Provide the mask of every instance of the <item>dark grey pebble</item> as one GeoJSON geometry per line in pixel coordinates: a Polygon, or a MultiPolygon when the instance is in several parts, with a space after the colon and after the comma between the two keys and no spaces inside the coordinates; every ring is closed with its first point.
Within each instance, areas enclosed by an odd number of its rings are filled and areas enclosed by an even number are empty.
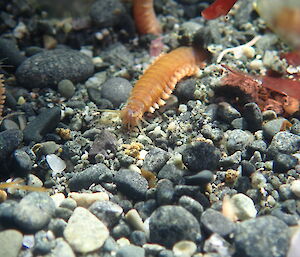
{"type": "Polygon", "coordinates": [[[171,248],[176,242],[183,240],[190,240],[196,242],[201,235],[200,226],[196,218],[189,212],[181,206],[175,206],[165,205],[167,206],[162,206],[155,210],[155,212],[151,215],[150,220],[149,226],[150,230],[150,238],[151,242],[160,244],[167,247],[167,248],[171,248]]]}
{"type": "Polygon", "coordinates": [[[67,222],[65,220],[58,218],[54,219],[51,219],[50,223],[48,225],[48,229],[52,231],[56,237],[63,237],[63,233],[67,225],[67,222]]]}
{"type": "Polygon", "coordinates": [[[117,251],[117,250],[119,247],[115,240],[110,235],[105,241],[102,247],[103,251],[106,252],[117,251]]]}
{"type": "Polygon", "coordinates": [[[286,172],[291,169],[295,167],[298,163],[298,159],[295,157],[291,155],[285,154],[277,154],[273,162],[273,168],[274,172],[283,173],[281,172],[286,172]]]}
{"type": "Polygon", "coordinates": [[[119,0],[99,0],[95,2],[94,3],[90,9],[90,16],[93,22],[100,28],[104,28],[114,26],[118,24],[121,20],[123,14],[124,14],[125,10],[122,4],[119,0]]]}
{"type": "Polygon", "coordinates": [[[6,65],[12,66],[15,70],[25,59],[25,56],[21,54],[21,52],[18,48],[17,44],[12,40],[10,39],[0,38],[0,59],[3,64],[6,65]]]}
{"type": "Polygon", "coordinates": [[[75,91],[75,87],[72,81],[67,79],[63,79],[65,80],[61,80],[58,84],[58,90],[60,94],[64,97],[68,99],[72,97],[74,95],[75,91]]]}
{"type": "Polygon", "coordinates": [[[244,160],[241,162],[242,170],[242,175],[245,176],[249,177],[256,171],[256,167],[250,162],[246,160],[244,160]]]}
{"type": "Polygon", "coordinates": [[[297,214],[290,214],[283,212],[280,208],[276,208],[271,211],[271,215],[276,217],[282,221],[289,226],[296,226],[298,225],[299,217],[297,214]]]}
{"type": "Polygon", "coordinates": [[[188,196],[183,196],[179,198],[178,204],[183,207],[191,213],[192,213],[195,218],[199,221],[204,209],[202,205],[199,202],[188,196]]]}
{"type": "Polygon", "coordinates": [[[0,223],[2,226],[11,227],[14,225],[14,210],[18,203],[15,201],[11,200],[7,200],[0,204],[0,223]]]}
{"type": "Polygon", "coordinates": [[[294,197],[294,195],[291,189],[290,185],[286,184],[281,184],[278,189],[278,192],[281,200],[286,200],[295,198],[294,197]]]}
{"type": "Polygon", "coordinates": [[[130,236],[131,231],[130,226],[123,222],[120,222],[119,224],[114,227],[111,231],[111,234],[116,240],[120,238],[124,237],[126,238],[130,236]]]}
{"type": "Polygon", "coordinates": [[[39,230],[45,227],[49,222],[51,218],[54,214],[55,206],[54,202],[51,197],[48,196],[47,193],[35,192],[31,192],[23,198],[15,208],[13,213],[15,222],[18,228],[25,232],[34,232],[39,230]]]}
{"type": "Polygon", "coordinates": [[[144,257],[145,255],[145,249],[144,249],[141,247],[136,246],[132,245],[127,245],[122,247],[117,251],[116,256],[117,257],[144,257]]]}
{"type": "Polygon", "coordinates": [[[231,168],[236,169],[240,162],[241,162],[242,158],[242,153],[241,151],[237,151],[231,155],[224,157],[221,158],[219,164],[223,169],[226,169],[231,168]]]}
{"type": "Polygon", "coordinates": [[[244,105],[244,109],[243,116],[245,119],[247,123],[248,130],[249,130],[252,132],[254,132],[261,129],[262,127],[263,118],[262,113],[260,109],[256,103],[248,103],[244,105]]]}
{"type": "Polygon", "coordinates": [[[183,162],[190,171],[194,172],[198,172],[204,170],[216,170],[219,164],[219,162],[221,155],[220,150],[214,146],[208,143],[204,142],[197,142],[195,143],[187,146],[185,150],[182,152],[182,156],[183,162]]]}
{"type": "Polygon", "coordinates": [[[60,121],[61,115],[61,111],[59,107],[53,107],[55,108],[51,108],[42,110],[40,114],[34,119],[30,122],[28,123],[23,132],[24,134],[24,139],[27,143],[32,141],[36,142],[40,142],[46,134],[50,132],[57,127],[57,126],[60,121]]]}
{"type": "Polygon", "coordinates": [[[236,250],[236,256],[251,257],[285,257],[289,246],[290,238],[288,226],[283,222],[277,218],[272,216],[267,215],[267,216],[260,217],[242,222],[237,225],[237,230],[234,239],[236,250]]]}
{"type": "Polygon", "coordinates": [[[8,130],[1,132],[0,133],[0,161],[2,161],[6,159],[19,145],[23,140],[23,134],[20,130],[12,129],[13,130],[8,130]]]}
{"type": "Polygon", "coordinates": [[[112,152],[113,153],[117,152],[116,151],[117,145],[117,140],[116,136],[112,133],[108,131],[101,131],[95,136],[95,140],[94,140],[89,152],[89,157],[93,160],[97,154],[101,154],[105,157],[108,157],[108,154],[112,152]]]}
{"type": "Polygon", "coordinates": [[[66,208],[72,211],[74,211],[77,206],[77,204],[75,200],[71,198],[67,198],[65,199],[60,203],[59,207],[66,208]]]}
{"type": "Polygon", "coordinates": [[[35,255],[45,255],[49,253],[53,249],[55,245],[55,241],[53,239],[51,240],[47,234],[47,232],[42,230],[37,232],[34,237],[34,242],[35,240],[34,246],[32,250],[35,255]]]}
{"type": "Polygon", "coordinates": [[[184,178],[185,180],[185,184],[192,185],[197,185],[202,186],[207,184],[213,181],[214,176],[212,172],[209,170],[203,170],[194,175],[189,176],[185,176],[184,178]]]}
{"type": "Polygon", "coordinates": [[[286,131],[282,131],[284,132],[278,132],[273,138],[267,150],[267,157],[270,159],[274,159],[277,154],[279,153],[292,154],[299,150],[300,146],[300,136],[291,133],[286,131]]]}
{"type": "Polygon", "coordinates": [[[158,173],[170,158],[169,154],[164,150],[160,148],[152,148],[147,154],[145,157],[144,163],[142,168],[148,171],[154,172],[158,173]]]}
{"type": "Polygon", "coordinates": [[[241,117],[239,118],[235,118],[237,119],[232,120],[231,125],[233,129],[240,129],[244,130],[247,129],[247,123],[245,119],[246,118],[241,117]]]}
{"type": "Polygon", "coordinates": [[[286,123],[287,121],[287,119],[283,118],[278,118],[276,119],[275,119],[265,122],[262,128],[264,137],[269,140],[272,139],[275,134],[281,131],[282,127],[285,121],[286,123]]]}
{"type": "Polygon", "coordinates": [[[248,151],[249,155],[253,155],[255,151],[259,151],[262,154],[266,153],[267,149],[267,143],[263,140],[255,140],[247,146],[247,153],[248,151]]]}
{"type": "Polygon", "coordinates": [[[89,211],[92,213],[108,227],[112,227],[113,226],[118,222],[121,217],[122,212],[123,214],[123,209],[118,205],[116,203],[109,201],[96,201],[89,207],[89,211]]]}
{"type": "Polygon", "coordinates": [[[201,218],[201,224],[207,233],[212,234],[212,233],[216,233],[223,237],[227,236],[235,230],[235,224],[224,216],[219,212],[213,209],[209,208],[210,209],[205,210],[202,215],[201,218]]]}
{"type": "Polygon", "coordinates": [[[17,123],[16,122],[9,119],[3,119],[1,125],[0,124],[1,131],[3,131],[13,129],[19,129],[19,127],[17,123]]]}
{"type": "Polygon", "coordinates": [[[166,179],[162,179],[161,181],[160,179],[156,186],[156,197],[158,205],[165,205],[172,204],[174,196],[174,188],[173,184],[170,180],[166,179]]]}
{"type": "Polygon", "coordinates": [[[103,52],[102,57],[104,60],[110,63],[112,63],[117,67],[122,68],[127,67],[131,67],[134,63],[134,59],[132,54],[123,44],[119,43],[116,43],[112,45],[103,52]]]}
{"type": "Polygon", "coordinates": [[[60,218],[66,221],[68,221],[71,216],[73,213],[73,211],[67,208],[61,207],[57,207],[55,210],[55,216],[56,218],[60,218]]]}
{"type": "Polygon", "coordinates": [[[101,85],[101,93],[102,97],[110,101],[113,105],[116,108],[120,106],[120,104],[125,103],[131,93],[132,87],[131,83],[126,79],[118,77],[114,77],[109,79],[101,85]]]}
{"type": "Polygon", "coordinates": [[[190,100],[194,99],[194,94],[196,87],[196,83],[195,79],[185,79],[187,80],[180,81],[176,86],[174,93],[179,99],[186,100],[190,100]]]}
{"type": "Polygon", "coordinates": [[[57,85],[60,81],[64,79],[68,79],[75,83],[82,81],[86,79],[93,74],[94,66],[91,58],[86,55],[74,50],[68,49],[57,49],[55,50],[44,51],[33,56],[25,60],[17,69],[16,74],[18,84],[27,88],[36,88],[53,87],[57,85]]]}
{"type": "Polygon", "coordinates": [[[237,151],[241,151],[245,150],[246,147],[254,141],[254,137],[250,132],[241,130],[239,129],[233,129],[235,130],[227,131],[226,134],[227,134],[226,147],[230,155],[237,151]]]}
{"type": "Polygon", "coordinates": [[[234,119],[238,118],[242,117],[241,116],[240,112],[233,107],[228,103],[224,102],[222,102],[218,104],[218,108],[217,115],[218,119],[219,119],[226,122],[230,124],[234,119]]]}
{"type": "Polygon", "coordinates": [[[136,199],[144,199],[147,191],[148,185],[148,183],[146,179],[137,172],[132,171],[127,169],[122,169],[115,173],[114,182],[115,182],[119,190],[125,195],[131,198],[136,199]]]}
{"type": "Polygon", "coordinates": [[[92,183],[98,184],[100,183],[102,178],[108,176],[112,176],[112,171],[105,166],[104,164],[100,163],[98,163],[78,173],[74,173],[73,177],[69,180],[69,187],[71,191],[77,191],[83,189],[88,189],[92,183]]]}
{"type": "Polygon", "coordinates": [[[21,149],[18,149],[13,152],[13,164],[14,173],[18,176],[23,177],[28,174],[31,170],[33,165],[33,162],[30,157],[25,151],[21,149]]]}
{"type": "Polygon", "coordinates": [[[175,184],[179,184],[183,179],[184,170],[180,169],[175,165],[172,163],[168,164],[165,164],[161,170],[159,172],[157,177],[160,179],[167,179],[171,181],[175,184]]]}
{"type": "Polygon", "coordinates": [[[136,230],[137,231],[133,231],[130,236],[130,241],[134,244],[138,246],[143,246],[146,242],[147,244],[147,237],[145,232],[136,230]]]}
{"type": "Polygon", "coordinates": [[[196,200],[205,208],[209,207],[210,205],[210,203],[206,196],[202,193],[201,194],[199,186],[183,185],[176,185],[175,188],[175,194],[176,198],[180,198],[182,196],[189,196],[196,200]]]}
{"type": "Polygon", "coordinates": [[[202,126],[201,132],[203,135],[205,137],[212,140],[214,142],[218,142],[223,139],[223,134],[224,134],[220,128],[215,128],[208,124],[202,126]]]}
{"type": "Polygon", "coordinates": [[[158,206],[156,200],[154,199],[150,199],[146,201],[145,202],[141,201],[135,204],[134,207],[138,212],[143,220],[147,219],[154,211],[158,206]]]}

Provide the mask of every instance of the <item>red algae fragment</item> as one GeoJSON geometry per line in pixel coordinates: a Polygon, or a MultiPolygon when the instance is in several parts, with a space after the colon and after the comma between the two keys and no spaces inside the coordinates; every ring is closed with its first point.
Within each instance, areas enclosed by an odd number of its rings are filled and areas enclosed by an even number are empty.
{"type": "Polygon", "coordinates": [[[227,15],[227,14],[233,6],[237,1],[238,0],[216,0],[216,1],[204,10],[201,13],[201,14],[204,18],[209,20],[211,19],[215,19],[223,15],[227,15]]]}

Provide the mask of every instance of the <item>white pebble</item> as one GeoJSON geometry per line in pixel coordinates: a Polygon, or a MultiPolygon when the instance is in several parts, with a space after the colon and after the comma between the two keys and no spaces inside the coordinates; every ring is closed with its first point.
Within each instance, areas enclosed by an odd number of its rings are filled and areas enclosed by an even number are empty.
{"type": "Polygon", "coordinates": [[[173,249],[172,249],[176,257],[189,257],[193,255],[196,251],[197,247],[195,243],[191,241],[188,241],[184,240],[176,243],[173,247],[173,249]]]}
{"type": "Polygon", "coordinates": [[[296,196],[300,198],[300,180],[296,180],[292,182],[291,186],[291,190],[296,196]]]}
{"type": "Polygon", "coordinates": [[[249,68],[256,70],[260,70],[263,66],[263,62],[260,60],[254,59],[256,60],[251,61],[249,66],[251,67],[249,68]]]}
{"type": "Polygon", "coordinates": [[[125,216],[126,221],[131,225],[134,229],[144,231],[146,230],[143,222],[142,219],[139,214],[135,209],[132,209],[128,211],[125,216]]]}
{"type": "Polygon", "coordinates": [[[180,113],[184,113],[187,112],[187,106],[184,104],[180,104],[178,110],[180,113]]]}
{"type": "Polygon", "coordinates": [[[115,242],[121,247],[125,246],[130,245],[130,242],[127,238],[123,237],[119,239],[115,242]]]}
{"type": "Polygon", "coordinates": [[[62,172],[66,167],[64,160],[63,160],[59,157],[54,154],[50,154],[46,156],[46,160],[51,170],[55,172],[56,173],[62,172]]]}
{"type": "Polygon", "coordinates": [[[51,195],[51,199],[52,198],[54,202],[56,207],[59,207],[61,203],[65,198],[64,194],[62,193],[57,193],[53,195],[51,195]]]}
{"type": "Polygon", "coordinates": [[[253,47],[249,46],[246,46],[242,48],[242,51],[245,56],[250,59],[254,57],[255,55],[255,49],[253,47]]]}

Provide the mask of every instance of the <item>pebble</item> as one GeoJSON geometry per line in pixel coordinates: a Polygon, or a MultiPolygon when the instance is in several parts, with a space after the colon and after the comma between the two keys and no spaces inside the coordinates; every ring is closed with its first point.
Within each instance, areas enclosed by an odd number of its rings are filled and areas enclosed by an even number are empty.
{"type": "Polygon", "coordinates": [[[217,256],[224,257],[232,256],[233,252],[232,246],[222,237],[219,235],[215,233],[213,233],[204,243],[203,250],[208,253],[217,253],[217,256]]]}
{"type": "Polygon", "coordinates": [[[83,207],[86,208],[90,207],[91,205],[97,201],[108,201],[109,199],[109,197],[107,193],[105,192],[87,193],[83,193],[71,192],[68,195],[68,197],[76,201],[77,206],[83,207]]]}
{"type": "Polygon", "coordinates": [[[152,148],[145,157],[145,159],[143,163],[143,167],[141,167],[145,170],[157,173],[160,171],[169,159],[170,157],[168,153],[165,150],[155,147],[156,148],[152,148]]]}
{"type": "Polygon", "coordinates": [[[273,162],[273,171],[278,173],[282,173],[286,172],[291,169],[295,167],[298,163],[298,159],[295,157],[291,155],[285,154],[277,154],[273,162]]]}
{"type": "Polygon", "coordinates": [[[22,55],[20,50],[19,50],[17,45],[13,40],[0,37],[0,59],[2,64],[7,65],[14,67],[14,69],[16,68],[26,59],[24,55],[22,55]]]}
{"type": "Polygon", "coordinates": [[[247,126],[249,131],[254,132],[261,129],[262,127],[263,118],[262,113],[260,109],[257,104],[252,102],[253,103],[248,103],[244,105],[244,112],[243,112],[246,123],[247,121],[247,126]]]}
{"type": "Polygon", "coordinates": [[[18,228],[25,232],[34,232],[39,230],[45,227],[49,222],[52,216],[54,215],[55,207],[54,201],[46,193],[38,192],[31,192],[23,198],[15,208],[13,212],[14,220],[18,228]]]}
{"type": "Polygon", "coordinates": [[[137,172],[131,171],[127,169],[120,169],[116,174],[114,178],[114,182],[116,183],[118,189],[125,195],[131,198],[136,199],[144,199],[147,191],[148,186],[148,182],[147,181],[142,175],[137,172]]]}
{"type": "Polygon", "coordinates": [[[177,206],[165,205],[157,208],[151,216],[149,225],[150,231],[150,238],[151,242],[160,244],[169,248],[173,247],[174,244],[182,240],[190,240],[195,242],[199,237],[201,233],[199,224],[196,218],[189,212],[181,206],[177,206]]]}
{"type": "Polygon", "coordinates": [[[255,140],[247,146],[247,153],[248,151],[249,155],[253,155],[255,151],[259,151],[262,154],[266,153],[267,149],[267,144],[264,140],[258,139],[260,140],[255,140]]]}
{"type": "Polygon", "coordinates": [[[113,227],[113,229],[111,230],[111,234],[115,239],[119,239],[125,237],[125,238],[130,236],[131,230],[129,226],[128,224],[127,226],[127,224],[123,222],[118,222],[120,223],[113,227]]]}
{"type": "Polygon", "coordinates": [[[175,243],[172,249],[174,253],[175,257],[190,257],[196,252],[197,248],[196,244],[194,242],[190,241],[182,240],[184,241],[180,241],[176,243],[175,243]]]}
{"type": "Polygon", "coordinates": [[[55,173],[53,174],[60,173],[66,169],[66,164],[64,160],[63,160],[58,156],[54,154],[48,154],[50,155],[46,155],[46,160],[50,168],[50,169],[55,173]]]}
{"type": "Polygon", "coordinates": [[[187,146],[185,150],[182,152],[182,156],[183,162],[190,171],[194,172],[198,172],[204,170],[216,170],[219,164],[219,162],[221,155],[220,150],[211,144],[204,142],[197,142],[187,146]]]}
{"type": "Polygon", "coordinates": [[[300,140],[300,136],[292,134],[292,133],[285,131],[281,132],[278,132],[273,138],[267,150],[267,157],[271,159],[275,159],[274,158],[278,153],[291,154],[295,153],[299,150],[300,140]]]}
{"type": "Polygon", "coordinates": [[[214,180],[214,176],[212,172],[209,170],[203,170],[194,175],[189,176],[185,176],[184,178],[185,180],[185,184],[190,185],[196,185],[203,186],[213,181],[214,180]]]}
{"type": "Polygon", "coordinates": [[[116,253],[116,257],[144,257],[145,255],[145,250],[141,247],[132,245],[128,245],[120,248],[116,253]]]}
{"type": "Polygon", "coordinates": [[[126,213],[125,218],[129,225],[136,230],[144,231],[145,233],[146,229],[142,219],[136,209],[132,209],[126,213]]]}
{"type": "Polygon", "coordinates": [[[112,103],[115,108],[119,107],[122,103],[126,102],[131,92],[132,88],[132,87],[131,83],[126,79],[119,77],[114,77],[109,79],[101,85],[101,91],[102,97],[108,100],[112,103]]]}
{"type": "Polygon", "coordinates": [[[75,257],[75,254],[69,244],[62,238],[57,238],[55,241],[55,246],[52,250],[51,255],[51,257],[75,257]]]}
{"type": "Polygon", "coordinates": [[[8,130],[1,132],[0,133],[0,161],[7,159],[7,158],[19,145],[22,142],[23,138],[23,134],[20,130],[12,129],[13,130],[8,130]]]}
{"type": "Polygon", "coordinates": [[[263,134],[266,139],[270,140],[274,137],[276,133],[280,132],[284,123],[287,122],[288,122],[288,120],[284,118],[279,118],[275,119],[265,122],[263,126],[262,125],[263,134]]]}
{"type": "Polygon", "coordinates": [[[172,204],[174,196],[174,188],[173,184],[170,180],[166,179],[160,179],[156,186],[156,197],[158,205],[163,205],[172,204]]]}
{"type": "Polygon", "coordinates": [[[179,99],[184,100],[189,100],[194,99],[194,94],[196,87],[196,83],[195,79],[187,79],[179,82],[176,86],[174,93],[179,99]]]}
{"type": "Polygon", "coordinates": [[[58,218],[54,219],[51,219],[50,223],[48,225],[48,229],[52,231],[56,237],[63,237],[63,233],[67,225],[67,222],[65,220],[58,218]]]}
{"type": "Polygon", "coordinates": [[[93,214],[100,220],[108,227],[112,227],[113,226],[120,220],[121,216],[123,213],[123,209],[117,204],[113,202],[109,201],[96,201],[89,207],[89,211],[93,214]]]}
{"type": "Polygon", "coordinates": [[[73,177],[69,180],[69,187],[71,191],[77,191],[84,188],[86,189],[90,187],[93,183],[98,184],[101,182],[101,178],[106,176],[110,176],[113,172],[104,165],[105,164],[99,163],[98,163],[84,170],[79,173],[74,173],[73,177]]]}
{"type": "Polygon", "coordinates": [[[72,81],[67,79],[63,79],[65,80],[61,80],[58,84],[58,92],[64,97],[68,99],[72,97],[74,94],[76,89],[72,81]]]}
{"type": "Polygon", "coordinates": [[[249,132],[238,129],[233,129],[235,130],[229,130],[224,133],[227,135],[226,146],[227,149],[230,155],[237,151],[241,151],[245,150],[246,147],[254,141],[254,136],[249,132]]]}
{"type": "Polygon", "coordinates": [[[159,180],[160,179],[167,179],[171,181],[175,184],[179,184],[183,179],[184,170],[178,168],[175,164],[171,163],[167,163],[162,167],[157,176],[159,180]]]}
{"type": "Polygon", "coordinates": [[[59,107],[52,107],[54,108],[43,109],[38,116],[33,119],[32,121],[27,124],[23,132],[24,134],[24,141],[29,142],[33,141],[38,142],[42,141],[43,137],[48,133],[54,130],[57,126],[60,121],[61,115],[61,111],[59,107]]]}
{"type": "Polygon", "coordinates": [[[54,240],[54,236],[51,231],[49,232],[48,232],[41,230],[42,231],[38,231],[34,236],[34,242],[35,242],[32,250],[34,254],[38,256],[41,255],[45,255],[49,253],[54,248],[55,244],[54,240]]]}
{"type": "Polygon", "coordinates": [[[142,246],[147,243],[147,237],[145,232],[137,230],[133,231],[130,235],[130,241],[134,244],[138,246],[142,246]]]}
{"type": "Polygon", "coordinates": [[[256,217],[257,211],[251,198],[242,193],[238,193],[231,198],[231,201],[234,207],[234,212],[238,219],[243,221],[244,220],[256,217]]]}
{"type": "Polygon", "coordinates": [[[242,160],[241,164],[242,168],[242,175],[245,176],[249,177],[256,171],[256,167],[250,162],[246,160],[242,160]]]}
{"type": "Polygon", "coordinates": [[[13,167],[14,173],[18,176],[23,177],[25,176],[32,170],[33,162],[28,154],[22,149],[18,149],[13,152],[13,167]]]}
{"type": "Polygon", "coordinates": [[[234,119],[238,118],[242,117],[241,116],[240,112],[233,107],[228,103],[224,102],[221,102],[220,104],[219,102],[217,114],[218,119],[219,119],[228,123],[229,125],[234,119]]]}
{"type": "Polygon", "coordinates": [[[191,197],[184,195],[183,197],[182,195],[178,201],[178,204],[183,207],[187,210],[199,221],[200,221],[200,218],[204,210],[203,206],[197,201],[195,200],[191,197]]]}
{"type": "Polygon", "coordinates": [[[68,49],[56,49],[54,50],[47,50],[40,53],[34,55],[25,60],[18,68],[16,72],[16,76],[18,84],[26,88],[39,88],[52,87],[56,86],[59,82],[65,79],[68,79],[75,83],[82,81],[86,79],[91,76],[94,70],[94,66],[91,58],[86,55],[79,52],[79,51],[68,49]]]}
{"type": "Polygon", "coordinates": [[[100,248],[108,237],[109,236],[109,232],[107,228],[96,216],[91,213],[86,209],[81,207],[77,207],[70,218],[66,227],[64,231],[64,236],[67,241],[71,246],[74,251],[81,253],[86,253],[94,251],[100,248]]]}
{"type": "Polygon", "coordinates": [[[206,232],[210,234],[215,233],[219,234],[222,238],[223,237],[227,236],[235,231],[235,224],[224,216],[219,212],[213,209],[209,208],[210,209],[205,210],[202,215],[201,218],[201,223],[206,232]]]}
{"type": "Polygon", "coordinates": [[[213,128],[210,124],[206,124],[202,126],[201,132],[205,138],[211,139],[214,142],[220,142],[218,141],[222,140],[224,132],[219,128],[213,128]]]}
{"type": "Polygon", "coordinates": [[[11,257],[15,257],[19,256],[19,253],[21,249],[22,245],[23,235],[19,231],[11,229],[7,229],[9,230],[4,230],[0,232],[0,246],[1,244],[0,251],[0,256],[11,257]]]}
{"type": "Polygon", "coordinates": [[[283,222],[277,218],[272,216],[266,215],[267,216],[260,217],[242,222],[238,224],[236,233],[234,239],[236,250],[236,255],[246,257],[285,257],[289,246],[290,239],[288,226],[283,222]]]}
{"type": "Polygon", "coordinates": [[[123,6],[119,0],[99,0],[95,2],[94,3],[90,9],[90,16],[92,20],[97,26],[99,28],[105,28],[109,27],[114,26],[120,23],[124,14],[125,10],[123,6]]]}
{"type": "Polygon", "coordinates": [[[0,224],[8,226],[16,225],[14,223],[14,211],[18,203],[15,201],[11,200],[7,200],[0,204],[0,224]]]}
{"type": "Polygon", "coordinates": [[[300,181],[299,179],[294,181],[291,183],[291,190],[299,199],[300,197],[300,181]]]}

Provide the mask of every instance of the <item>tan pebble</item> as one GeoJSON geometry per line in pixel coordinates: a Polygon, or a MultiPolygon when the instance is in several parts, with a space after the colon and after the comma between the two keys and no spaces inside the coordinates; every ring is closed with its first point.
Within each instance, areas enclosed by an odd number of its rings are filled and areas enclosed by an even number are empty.
{"type": "Polygon", "coordinates": [[[190,241],[183,240],[176,243],[173,247],[173,249],[172,249],[176,257],[190,257],[196,252],[197,248],[196,244],[194,242],[190,241]]]}
{"type": "Polygon", "coordinates": [[[262,60],[258,60],[256,59],[252,61],[251,61],[249,65],[251,69],[258,70],[259,70],[263,67],[263,63],[262,60]]]}
{"type": "Polygon", "coordinates": [[[291,186],[291,190],[296,196],[300,198],[300,180],[296,180],[292,182],[291,186]]]}
{"type": "Polygon", "coordinates": [[[245,56],[250,59],[254,57],[255,55],[255,49],[253,47],[249,46],[246,46],[242,48],[242,51],[245,56]]]}
{"type": "Polygon", "coordinates": [[[0,203],[4,202],[4,200],[5,202],[7,198],[7,194],[4,190],[0,190],[0,203]]]}
{"type": "Polygon", "coordinates": [[[108,201],[109,199],[109,198],[108,194],[104,192],[90,193],[82,193],[72,192],[68,194],[69,195],[67,196],[76,201],[77,205],[82,207],[87,208],[95,202],[98,201],[108,201]]]}
{"type": "Polygon", "coordinates": [[[131,225],[134,229],[144,231],[146,230],[142,219],[139,214],[135,209],[132,209],[128,211],[125,216],[126,221],[131,225]]]}
{"type": "Polygon", "coordinates": [[[127,238],[123,237],[121,238],[116,241],[117,243],[120,247],[130,245],[130,242],[127,238]]]}

